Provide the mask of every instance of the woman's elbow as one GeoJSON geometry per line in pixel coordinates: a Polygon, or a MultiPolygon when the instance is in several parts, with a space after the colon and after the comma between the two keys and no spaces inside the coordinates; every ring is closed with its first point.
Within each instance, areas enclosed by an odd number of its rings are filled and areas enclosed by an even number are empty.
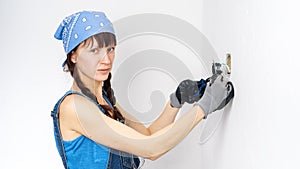
{"type": "Polygon", "coordinates": [[[145,156],[142,158],[148,159],[152,161],[154,161],[161,157],[164,153],[160,154],[155,153],[151,152],[150,152],[145,156]]]}
{"type": "Polygon", "coordinates": [[[152,161],[154,161],[161,157],[162,156],[156,156],[152,157],[146,158],[152,161]]]}

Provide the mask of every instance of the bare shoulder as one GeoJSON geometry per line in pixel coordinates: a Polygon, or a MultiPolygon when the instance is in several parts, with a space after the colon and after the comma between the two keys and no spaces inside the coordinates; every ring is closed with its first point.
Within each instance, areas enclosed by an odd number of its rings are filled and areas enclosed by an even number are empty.
{"type": "Polygon", "coordinates": [[[77,104],[79,103],[79,99],[82,99],[81,96],[80,96],[74,94],[66,96],[64,100],[62,102],[59,108],[60,116],[61,121],[63,117],[71,117],[75,116],[76,117],[75,109],[75,105],[77,102],[77,104]]]}
{"type": "Polygon", "coordinates": [[[66,140],[71,140],[76,138],[81,135],[83,135],[83,132],[77,117],[76,108],[76,104],[82,104],[82,102],[86,102],[86,99],[81,96],[74,94],[67,96],[62,102],[59,108],[59,115],[60,127],[63,139],[66,140]]]}
{"type": "Polygon", "coordinates": [[[74,115],[75,109],[81,106],[90,106],[95,104],[90,101],[90,100],[83,96],[76,94],[72,94],[67,96],[66,96],[64,100],[62,102],[60,106],[60,112],[63,112],[67,114],[74,115]]]}

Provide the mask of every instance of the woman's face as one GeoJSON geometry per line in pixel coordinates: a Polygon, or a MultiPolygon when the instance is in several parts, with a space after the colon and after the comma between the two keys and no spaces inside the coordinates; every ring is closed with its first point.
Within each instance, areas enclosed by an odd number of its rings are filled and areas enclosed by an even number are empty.
{"type": "Polygon", "coordinates": [[[91,79],[93,79],[97,81],[105,81],[108,77],[109,73],[111,70],[115,55],[115,46],[110,46],[99,48],[97,41],[93,38],[90,39],[85,42],[87,43],[83,43],[79,45],[77,50],[73,54],[71,58],[72,62],[76,63],[76,69],[77,67],[79,73],[91,79]]]}

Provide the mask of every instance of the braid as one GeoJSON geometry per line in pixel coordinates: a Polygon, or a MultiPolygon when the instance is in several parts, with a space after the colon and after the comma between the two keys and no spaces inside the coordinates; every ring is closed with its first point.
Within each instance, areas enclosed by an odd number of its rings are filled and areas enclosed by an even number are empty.
{"type": "Polygon", "coordinates": [[[84,95],[88,96],[90,98],[95,101],[97,100],[96,96],[84,85],[79,76],[77,68],[74,69],[73,77],[78,86],[84,95]]]}
{"type": "MultiPolygon", "coordinates": [[[[77,71],[78,71],[77,68],[74,68],[73,77],[78,86],[82,92],[83,94],[87,96],[93,100],[98,103],[97,98],[83,83],[81,80],[77,71]]],[[[101,105],[104,109],[105,110],[104,114],[110,117],[111,117],[109,113],[108,112],[107,108],[106,107],[105,109],[103,105],[101,105]]]]}
{"type": "Polygon", "coordinates": [[[113,118],[116,120],[122,121],[121,122],[125,120],[124,118],[118,109],[115,104],[116,104],[116,100],[112,89],[111,86],[110,79],[111,81],[111,76],[112,76],[110,72],[109,75],[107,79],[108,80],[105,80],[103,85],[103,89],[106,93],[109,100],[112,104],[114,109],[112,110],[109,106],[105,106],[105,107],[109,107],[113,112],[113,118]]]}

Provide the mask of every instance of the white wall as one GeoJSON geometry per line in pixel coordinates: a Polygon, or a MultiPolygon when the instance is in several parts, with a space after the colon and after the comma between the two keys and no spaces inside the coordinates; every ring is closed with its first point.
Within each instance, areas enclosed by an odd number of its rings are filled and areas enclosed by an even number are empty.
{"type": "MultiPolygon", "coordinates": [[[[221,119],[212,137],[205,144],[199,144],[201,135],[207,131],[212,132],[216,125],[208,127],[209,121],[201,122],[185,140],[158,161],[146,161],[145,168],[179,168],[233,169],[295,168],[299,168],[298,160],[300,153],[298,127],[299,112],[296,99],[300,94],[298,88],[300,81],[297,76],[299,72],[297,61],[299,62],[298,42],[300,38],[298,17],[300,13],[298,2],[289,0],[285,1],[232,0],[220,1],[216,0],[162,1],[155,0],[149,1],[128,0],[124,1],[92,1],[88,0],[40,1],[36,0],[22,1],[1,1],[0,11],[1,26],[0,30],[1,40],[1,65],[0,70],[2,81],[0,88],[1,96],[1,130],[3,134],[0,141],[1,153],[1,161],[0,168],[63,168],[56,149],[54,142],[50,112],[56,101],[69,87],[71,80],[68,75],[62,72],[60,65],[64,59],[63,49],[60,43],[53,38],[53,34],[63,17],[78,10],[87,9],[104,10],[113,22],[124,17],[147,12],[166,14],[177,17],[191,24],[205,35],[221,60],[228,51],[232,54],[232,73],[231,77],[236,87],[236,96],[234,102],[225,109],[222,116],[217,116],[216,122],[221,119]]],[[[192,73],[192,77],[197,78],[202,77],[196,64],[187,63],[192,73]]],[[[174,81],[169,81],[171,85],[162,86],[168,88],[164,98],[175,88],[174,81]]],[[[190,56],[176,55],[180,60],[187,61],[186,57],[194,58],[190,56]]],[[[138,108],[147,110],[148,106],[145,100],[144,106],[138,108]]]]}
{"type": "Polygon", "coordinates": [[[243,0],[241,1],[229,0],[225,1],[211,0],[204,0],[203,3],[204,14],[203,31],[215,48],[219,56],[228,51],[232,53],[233,63],[233,70],[232,79],[236,85],[236,97],[231,110],[225,117],[222,124],[212,140],[205,145],[203,153],[212,152],[212,157],[205,156],[206,161],[203,165],[204,168],[219,168],[226,169],[239,168],[248,169],[253,168],[257,169],[276,168],[299,168],[298,160],[300,147],[299,144],[299,135],[297,131],[299,127],[298,121],[300,112],[298,108],[300,92],[298,88],[300,82],[299,77],[298,63],[300,62],[298,48],[300,35],[299,31],[300,23],[297,22],[299,14],[299,2],[289,0],[287,1],[260,1],[256,0],[248,1],[243,0]]]}

